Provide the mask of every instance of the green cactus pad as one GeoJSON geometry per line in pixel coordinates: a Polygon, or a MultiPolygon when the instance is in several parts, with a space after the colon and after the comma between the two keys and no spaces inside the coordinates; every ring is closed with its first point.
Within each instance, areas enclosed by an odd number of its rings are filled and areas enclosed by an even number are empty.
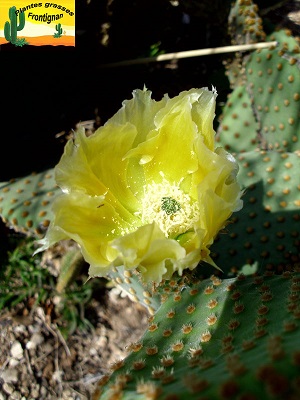
{"type": "Polygon", "coordinates": [[[286,268],[290,269],[300,264],[300,235],[299,231],[300,211],[300,187],[299,182],[300,160],[299,154],[293,153],[283,153],[272,151],[254,151],[240,154],[237,158],[240,168],[238,179],[245,191],[243,198],[244,206],[242,210],[232,215],[231,222],[227,226],[224,232],[219,234],[218,238],[212,246],[213,258],[217,265],[221,259],[226,272],[235,271],[242,265],[251,264],[257,264],[259,268],[281,270],[286,268]]]}
{"type": "MultiPolygon", "coordinates": [[[[299,40],[291,36],[287,31],[281,30],[267,37],[267,41],[277,40],[278,45],[269,49],[258,50],[244,60],[243,84],[235,88],[224,108],[218,130],[217,140],[226,148],[232,152],[238,153],[258,148],[265,150],[272,149],[278,149],[286,151],[294,151],[299,149],[299,137],[297,133],[300,128],[300,121],[299,117],[300,107],[300,54],[299,40]]],[[[227,73],[232,81],[234,79],[229,67],[227,73]]],[[[242,77],[238,77],[239,82],[242,77]]]]}
{"type": "MultiPolygon", "coordinates": [[[[180,276],[175,272],[171,280],[163,281],[158,285],[154,283],[149,283],[147,284],[143,282],[139,273],[137,270],[125,270],[124,267],[118,267],[113,270],[108,276],[117,287],[130,297],[133,302],[138,302],[146,308],[150,315],[154,315],[160,305],[166,301],[166,300],[172,291],[173,296],[179,293],[185,285],[194,280],[199,275],[196,270],[190,271],[186,271],[184,275],[180,276]]],[[[205,275],[209,277],[209,274],[205,275]]]]}
{"type": "Polygon", "coordinates": [[[244,86],[239,86],[231,93],[223,110],[223,116],[219,132],[221,132],[221,137],[217,136],[217,140],[221,142],[224,147],[227,151],[235,153],[237,151],[241,152],[248,151],[251,149],[257,148],[259,145],[258,137],[257,136],[258,124],[253,113],[250,98],[244,86]]]}
{"type": "Polygon", "coordinates": [[[160,298],[155,289],[152,285],[144,285],[137,270],[127,270],[123,267],[119,267],[112,270],[108,275],[112,282],[131,298],[132,301],[137,302],[146,307],[152,316],[160,305],[160,298]]]}
{"type": "Polygon", "coordinates": [[[12,180],[4,183],[0,183],[0,215],[5,224],[17,231],[30,235],[41,237],[45,232],[52,218],[52,213],[51,208],[54,198],[62,192],[56,184],[54,178],[54,170],[50,169],[39,173],[33,173],[32,175],[12,180]]]}
{"type": "Polygon", "coordinates": [[[228,19],[229,25],[229,32],[232,38],[232,44],[241,44],[256,43],[260,41],[264,41],[266,36],[263,27],[263,23],[258,13],[258,9],[257,5],[252,2],[252,0],[237,0],[231,8],[228,19]]]}
{"type": "Polygon", "coordinates": [[[246,69],[248,88],[250,96],[253,100],[254,113],[259,125],[259,131],[261,144],[261,148],[270,149],[281,149],[287,151],[294,151],[299,149],[299,138],[297,134],[300,128],[300,120],[299,116],[300,108],[300,59],[298,42],[284,31],[280,31],[272,34],[269,40],[277,40],[279,44],[273,49],[266,49],[253,53],[247,64],[246,69]]]}
{"type": "Polygon", "coordinates": [[[129,346],[130,354],[123,360],[118,360],[111,365],[112,377],[105,376],[100,380],[98,389],[94,396],[94,400],[105,400],[120,399],[129,400],[156,399],[160,400],[205,399],[277,399],[296,398],[300,393],[299,381],[300,363],[300,352],[299,348],[300,336],[299,322],[300,314],[300,274],[285,273],[280,276],[256,276],[247,278],[242,275],[236,278],[221,280],[214,277],[196,284],[183,286],[180,293],[169,295],[154,317],[150,317],[148,329],[140,341],[129,346]]]}

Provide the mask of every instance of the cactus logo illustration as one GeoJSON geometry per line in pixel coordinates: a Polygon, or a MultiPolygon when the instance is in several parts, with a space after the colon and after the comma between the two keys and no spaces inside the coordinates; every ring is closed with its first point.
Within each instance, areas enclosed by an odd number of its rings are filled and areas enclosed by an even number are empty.
{"type": "Polygon", "coordinates": [[[20,45],[26,44],[26,41],[25,41],[21,39],[17,38],[17,31],[21,31],[24,28],[25,24],[25,14],[20,12],[19,16],[16,12],[16,7],[14,6],[9,8],[9,16],[10,22],[6,20],[4,27],[4,34],[7,41],[13,43],[11,44],[20,45]],[[18,22],[17,20],[19,20],[19,24],[18,22]]]}
{"type": "Polygon", "coordinates": [[[54,33],[53,37],[56,38],[60,38],[62,35],[62,30],[61,25],[59,22],[55,27],[57,32],[54,33]]]}
{"type": "Polygon", "coordinates": [[[0,46],[4,45],[11,49],[15,49],[15,46],[19,47],[27,45],[23,48],[28,49],[32,46],[75,46],[75,0],[63,0],[63,4],[50,2],[42,2],[29,3],[28,0],[2,0],[0,3],[0,46]]]}

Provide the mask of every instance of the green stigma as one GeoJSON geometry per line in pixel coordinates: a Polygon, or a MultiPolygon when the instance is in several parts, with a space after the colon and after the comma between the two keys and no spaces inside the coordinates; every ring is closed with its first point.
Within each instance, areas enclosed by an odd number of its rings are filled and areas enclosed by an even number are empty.
{"type": "Polygon", "coordinates": [[[170,197],[162,197],[161,202],[161,209],[168,215],[174,214],[181,209],[181,207],[179,203],[174,199],[170,197]]]}

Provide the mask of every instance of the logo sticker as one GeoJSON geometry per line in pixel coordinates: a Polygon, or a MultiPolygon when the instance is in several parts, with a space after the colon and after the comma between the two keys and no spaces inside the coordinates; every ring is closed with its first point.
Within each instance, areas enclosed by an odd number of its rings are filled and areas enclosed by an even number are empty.
{"type": "Polygon", "coordinates": [[[3,0],[0,5],[0,45],[9,44],[19,47],[28,46],[75,46],[75,0],[62,0],[56,3],[48,2],[29,3],[24,0],[3,0]]]}

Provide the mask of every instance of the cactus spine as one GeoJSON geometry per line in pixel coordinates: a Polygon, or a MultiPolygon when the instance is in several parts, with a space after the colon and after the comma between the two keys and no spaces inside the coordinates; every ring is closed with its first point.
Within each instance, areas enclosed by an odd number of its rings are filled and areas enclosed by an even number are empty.
{"type": "Polygon", "coordinates": [[[6,40],[12,43],[13,44],[15,44],[17,40],[17,31],[19,31],[23,29],[25,25],[25,15],[23,12],[19,14],[19,25],[17,24],[17,20],[18,16],[16,13],[16,7],[14,6],[9,8],[9,17],[11,22],[6,21],[4,27],[4,33],[6,40]]]}

